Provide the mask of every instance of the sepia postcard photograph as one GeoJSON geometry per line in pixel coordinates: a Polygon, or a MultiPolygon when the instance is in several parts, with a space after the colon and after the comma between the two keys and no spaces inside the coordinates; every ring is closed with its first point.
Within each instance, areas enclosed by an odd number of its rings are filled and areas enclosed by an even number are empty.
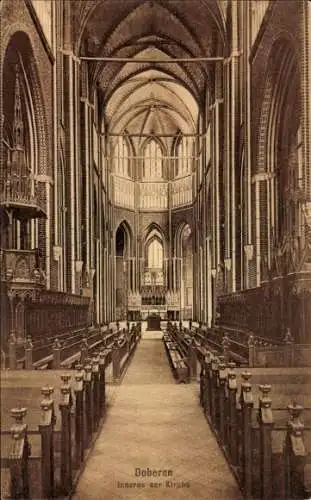
{"type": "Polygon", "coordinates": [[[0,435],[1,469],[0,498],[4,500],[278,500],[311,499],[311,0],[0,0],[0,435]]]}

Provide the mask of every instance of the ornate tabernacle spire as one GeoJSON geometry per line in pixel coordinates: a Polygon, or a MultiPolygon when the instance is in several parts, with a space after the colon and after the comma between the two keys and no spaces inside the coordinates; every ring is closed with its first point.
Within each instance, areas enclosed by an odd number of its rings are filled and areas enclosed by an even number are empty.
{"type": "Polygon", "coordinates": [[[20,77],[19,68],[16,63],[16,77],[15,84],[14,107],[14,114],[13,131],[14,149],[24,150],[24,126],[22,116],[21,92],[20,89],[20,77]]]}

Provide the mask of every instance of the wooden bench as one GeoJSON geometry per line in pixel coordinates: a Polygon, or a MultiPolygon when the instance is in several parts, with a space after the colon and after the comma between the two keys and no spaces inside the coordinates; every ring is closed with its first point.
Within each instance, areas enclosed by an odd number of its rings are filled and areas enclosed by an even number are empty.
{"type": "Polygon", "coordinates": [[[74,481],[82,467],[86,452],[95,436],[106,408],[105,375],[98,364],[98,359],[94,358],[92,367],[85,365],[85,372],[79,369],[72,377],[60,376],[59,371],[52,370],[41,373],[30,371],[22,377],[20,373],[12,371],[6,374],[5,387],[0,388],[4,403],[1,408],[1,498],[66,498],[70,495],[74,481]],[[15,425],[10,416],[11,408],[15,408],[12,416],[16,421],[15,425]],[[28,408],[26,422],[22,421],[26,414],[28,408]],[[53,394],[51,387],[56,389],[53,394]]]}
{"type": "Polygon", "coordinates": [[[310,385],[311,371],[300,368],[247,368],[249,369],[234,368],[234,364],[229,364],[229,371],[223,360],[212,354],[208,356],[201,356],[202,365],[200,389],[200,402],[211,426],[215,433],[247,497],[254,498],[268,498],[282,500],[293,498],[309,498],[311,486],[311,408],[310,385]],[[299,410],[299,404],[303,410],[299,410]]]}
{"type": "Polygon", "coordinates": [[[115,337],[111,345],[112,357],[112,363],[113,379],[114,383],[118,384],[121,380],[134,353],[141,337],[140,327],[137,323],[137,325],[132,327],[130,331],[123,329],[120,333],[118,337],[115,337]]]}
{"type": "Polygon", "coordinates": [[[172,371],[177,383],[189,383],[189,368],[187,364],[184,359],[183,354],[180,352],[178,344],[172,340],[170,336],[166,334],[163,338],[164,343],[166,351],[172,371]]]}
{"type": "Polygon", "coordinates": [[[52,354],[40,359],[37,361],[33,363],[33,369],[38,370],[42,370],[50,368],[52,368],[53,364],[53,354],[52,354]]]}

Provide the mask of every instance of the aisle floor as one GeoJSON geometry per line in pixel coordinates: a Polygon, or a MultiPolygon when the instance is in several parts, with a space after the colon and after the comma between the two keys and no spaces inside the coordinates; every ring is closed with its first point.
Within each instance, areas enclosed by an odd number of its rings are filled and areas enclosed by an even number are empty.
{"type": "Polygon", "coordinates": [[[186,499],[239,500],[243,497],[198,403],[198,384],[176,384],[172,376],[162,341],[157,339],[141,341],[122,384],[112,389],[106,420],[79,480],[74,496],[74,500],[109,500],[120,499],[151,500],[162,499],[179,500],[186,499]]]}

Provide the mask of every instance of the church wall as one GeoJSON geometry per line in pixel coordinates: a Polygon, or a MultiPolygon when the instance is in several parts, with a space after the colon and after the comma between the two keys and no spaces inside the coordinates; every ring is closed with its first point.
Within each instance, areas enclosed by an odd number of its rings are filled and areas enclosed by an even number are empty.
{"type": "Polygon", "coordinates": [[[270,7],[252,50],[251,55],[251,79],[252,101],[252,116],[253,170],[254,174],[258,169],[258,165],[256,155],[258,142],[260,140],[258,127],[263,100],[263,95],[266,83],[266,75],[268,67],[269,55],[274,43],[279,39],[286,38],[292,43],[294,49],[298,55],[302,48],[300,42],[301,2],[293,2],[289,0],[273,2],[272,8],[270,7]]]}
{"type": "Polygon", "coordinates": [[[172,223],[171,221],[172,227],[172,231],[174,235],[176,231],[177,231],[180,225],[184,223],[189,225],[193,230],[195,226],[195,224],[193,218],[193,206],[186,208],[178,210],[173,210],[172,213],[172,223]]]}

